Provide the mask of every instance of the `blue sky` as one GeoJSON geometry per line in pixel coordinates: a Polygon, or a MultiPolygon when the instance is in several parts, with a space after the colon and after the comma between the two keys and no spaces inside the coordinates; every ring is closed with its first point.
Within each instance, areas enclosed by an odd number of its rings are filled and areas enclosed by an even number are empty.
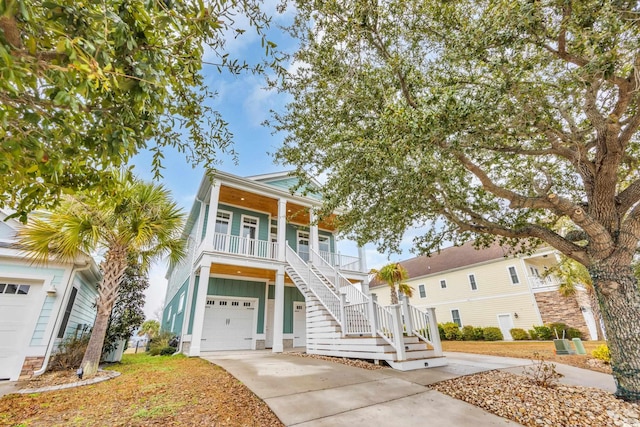
{"type": "MultiPolygon", "coordinates": [[[[269,110],[281,110],[286,102],[286,96],[265,90],[264,77],[247,74],[239,76],[218,73],[213,67],[204,68],[204,74],[210,88],[219,94],[210,104],[218,110],[229,124],[229,128],[234,135],[234,148],[238,155],[238,164],[234,163],[230,156],[221,156],[222,163],[218,166],[219,170],[241,176],[247,176],[287,170],[292,168],[276,164],[272,155],[281,143],[283,135],[272,135],[272,129],[264,127],[261,123],[269,117],[269,110]]],[[[174,199],[187,213],[190,209],[204,172],[203,166],[193,168],[187,162],[184,155],[173,150],[165,150],[163,178],[161,182],[172,192],[174,199]]],[[[167,267],[166,262],[159,262],[151,269],[149,278],[151,285],[147,293],[145,312],[147,318],[155,318],[164,301],[167,283],[164,277],[167,267]]],[[[248,31],[240,39],[227,39],[227,48],[231,55],[240,58],[262,58],[263,52],[259,38],[252,31],[248,31]]],[[[151,180],[151,156],[146,152],[142,152],[133,160],[135,174],[144,179],[151,180]]],[[[382,266],[387,260],[387,256],[378,253],[372,245],[367,245],[367,264],[369,268],[382,266]]],[[[295,47],[294,42],[276,28],[272,28],[269,38],[278,44],[278,48],[291,49],[295,47]]],[[[357,255],[357,247],[349,242],[342,242],[340,246],[341,252],[350,255],[357,255]]],[[[413,256],[407,252],[411,245],[412,236],[408,234],[405,238],[404,252],[402,256],[395,255],[392,259],[407,258],[413,256]]],[[[275,16],[276,23],[286,22],[292,16],[290,12],[275,16]]],[[[266,12],[275,13],[275,3],[265,2],[266,12]]]]}

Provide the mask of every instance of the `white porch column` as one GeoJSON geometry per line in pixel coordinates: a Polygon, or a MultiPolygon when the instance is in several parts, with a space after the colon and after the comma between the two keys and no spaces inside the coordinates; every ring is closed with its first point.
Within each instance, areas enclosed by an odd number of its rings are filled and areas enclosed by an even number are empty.
{"type": "Polygon", "coordinates": [[[286,203],[287,203],[286,199],[279,199],[278,202],[277,232],[277,259],[280,261],[285,261],[286,257],[286,203]]]}
{"type": "Polygon", "coordinates": [[[358,254],[360,266],[360,272],[364,273],[368,273],[366,259],[366,252],[364,246],[358,246],[358,254]]]}
{"type": "Polygon", "coordinates": [[[272,351],[275,353],[279,353],[283,352],[283,336],[284,314],[284,275],[285,277],[284,267],[279,267],[276,273],[275,288],[275,294],[273,334],[273,340],[272,351]]]}
{"type": "Polygon", "coordinates": [[[210,265],[205,265],[200,268],[200,272],[193,319],[193,323],[191,341],[189,356],[199,356],[200,354],[204,317],[210,272],[210,265]]]}
{"type": "Polygon", "coordinates": [[[310,226],[309,242],[310,250],[310,259],[313,260],[312,251],[319,252],[319,241],[318,228],[317,224],[314,224],[317,219],[314,208],[310,208],[309,214],[310,226]]]}
{"type": "Polygon", "coordinates": [[[205,247],[213,251],[213,238],[215,231],[215,227],[221,186],[220,182],[216,180],[212,185],[211,190],[207,223],[205,235],[203,240],[205,243],[205,247]]]}

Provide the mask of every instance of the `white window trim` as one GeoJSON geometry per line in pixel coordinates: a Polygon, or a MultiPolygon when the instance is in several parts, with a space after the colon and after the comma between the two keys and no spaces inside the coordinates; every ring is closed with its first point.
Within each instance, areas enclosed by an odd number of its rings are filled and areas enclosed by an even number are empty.
{"type": "Polygon", "coordinates": [[[182,313],[182,312],[184,309],[186,294],[186,292],[184,291],[180,294],[177,313],[182,313]]]}
{"type": "Polygon", "coordinates": [[[447,289],[447,283],[446,279],[440,279],[439,281],[440,289],[447,289]],[[442,282],[444,282],[444,287],[442,286],[442,282]]]}
{"type": "Polygon", "coordinates": [[[458,314],[460,325],[459,327],[461,328],[465,325],[464,324],[462,321],[462,317],[459,309],[457,308],[451,308],[450,311],[451,320],[454,324],[455,322],[453,314],[453,311],[457,311],[458,313],[458,314]]]}
{"type": "MultiPolygon", "coordinates": [[[[230,235],[231,233],[232,226],[233,220],[233,213],[234,212],[221,209],[218,209],[215,220],[217,223],[218,215],[220,213],[229,215],[228,224],[228,230],[226,234],[226,235],[230,235]]],[[[214,225],[214,231],[215,229],[215,223],[214,225]]]]}
{"type": "Polygon", "coordinates": [[[472,292],[476,292],[478,289],[478,282],[475,273],[472,273],[468,274],[468,283],[472,292]],[[472,276],[473,278],[473,282],[475,285],[475,289],[473,289],[471,279],[472,276]]]}
{"type": "Polygon", "coordinates": [[[260,228],[260,218],[255,216],[248,215],[242,214],[241,217],[240,228],[239,233],[240,231],[240,238],[244,238],[242,234],[245,223],[245,219],[251,219],[256,221],[255,225],[256,231],[256,236],[254,240],[259,240],[260,228]]]}
{"type": "Polygon", "coordinates": [[[326,241],[327,247],[327,248],[326,252],[330,253],[331,251],[331,240],[330,236],[321,234],[318,234],[318,248],[320,252],[320,244],[322,241],[326,241]]]}
{"type": "Polygon", "coordinates": [[[172,305],[170,305],[168,311],[166,321],[169,321],[171,317],[172,313],[172,305]]]}
{"type": "Polygon", "coordinates": [[[420,284],[418,287],[419,295],[420,298],[426,298],[426,287],[424,284],[420,284]],[[424,292],[424,296],[422,295],[424,292]]]}
{"type": "Polygon", "coordinates": [[[507,271],[509,278],[510,281],[512,285],[519,285],[522,283],[518,274],[518,271],[516,266],[514,265],[509,265],[511,266],[507,266],[507,271]],[[515,284],[513,281],[513,277],[510,270],[512,267],[514,270],[517,281],[515,284]]]}

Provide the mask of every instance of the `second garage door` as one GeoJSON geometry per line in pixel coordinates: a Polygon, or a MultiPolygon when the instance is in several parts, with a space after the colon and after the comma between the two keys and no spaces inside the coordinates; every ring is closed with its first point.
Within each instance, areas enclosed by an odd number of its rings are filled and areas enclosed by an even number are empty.
{"type": "Polygon", "coordinates": [[[206,305],[203,328],[201,350],[207,351],[252,349],[257,318],[256,316],[257,300],[253,300],[233,298],[209,298],[206,305]]]}

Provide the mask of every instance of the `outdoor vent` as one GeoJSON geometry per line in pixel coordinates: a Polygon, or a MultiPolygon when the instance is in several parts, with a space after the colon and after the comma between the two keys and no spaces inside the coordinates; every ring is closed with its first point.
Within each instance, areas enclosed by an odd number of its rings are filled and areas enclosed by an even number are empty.
{"type": "Polygon", "coordinates": [[[220,301],[219,304],[221,306],[225,306],[227,305],[227,301],[220,301]]]}
{"type": "Polygon", "coordinates": [[[208,305],[215,305],[215,301],[213,300],[209,300],[205,303],[208,305]]]}
{"type": "Polygon", "coordinates": [[[232,304],[232,306],[239,306],[239,302],[237,301],[233,301],[232,304]]]}
{"type": "Polygon", "coordinates": [[[251,303],[249,302],[244,302],[244,307],[250,307],[251,305],[251,303]]]}

